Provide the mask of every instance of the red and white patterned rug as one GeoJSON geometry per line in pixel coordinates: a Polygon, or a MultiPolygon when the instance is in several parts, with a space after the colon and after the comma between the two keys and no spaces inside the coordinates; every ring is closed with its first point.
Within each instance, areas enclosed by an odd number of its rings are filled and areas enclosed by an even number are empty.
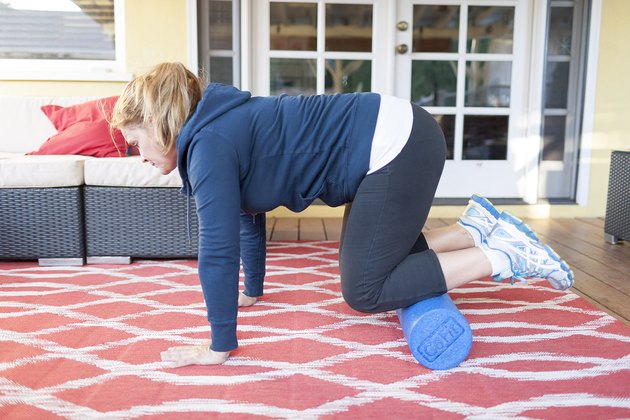
{"type": "Polygon", "coordinates": [[[630,328],[598,310],[573,293],[554,291],[544,281],[513,286],[480,280],[450,295],[470,322],[474,336],[471,354],[459,367],[446,371],[431,371],[416,363],[404,340],[395,313],[364,315],[347,308],[340,295],[336,242],[270,242],[265,297],[256,306],[239,311],[239,347],[226,365],[171,368],[160,360],[160,352],[173,345],[197,344],[209,335],[195,261],[139,261],[127,266],[89,266],[73,268],[42,268],[33,263],[0,263],[0,418],[204,418],[222,416],[233,418],[552,418],[630,418],[630,328]]]}

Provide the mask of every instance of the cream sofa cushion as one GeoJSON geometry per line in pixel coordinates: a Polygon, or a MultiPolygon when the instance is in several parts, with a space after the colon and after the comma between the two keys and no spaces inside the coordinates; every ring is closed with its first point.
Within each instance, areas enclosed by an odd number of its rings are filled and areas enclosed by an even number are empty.
{"type": "Polygon", "coordinates": [[[10,155],[4,152],[0,158],[0,188],[37,188],[81,186],[84,182],[84,162],[95,158],[83,156],[69,155],[35,155],[31,156],[17,155],[10,155]]]}
{"type": "Polygon", "coordinates": [[[181,187],[182,183],[177,170],[173,171],[168,175],[162,175],[159,171],[151,165],[146,163],[142,163],[141,157],[137,156],[132,157],[116,158],[117,157],[105,158],[97,158],[86,161],[85,168],[85,184],[95,186],[130,187],[181,187]]]}

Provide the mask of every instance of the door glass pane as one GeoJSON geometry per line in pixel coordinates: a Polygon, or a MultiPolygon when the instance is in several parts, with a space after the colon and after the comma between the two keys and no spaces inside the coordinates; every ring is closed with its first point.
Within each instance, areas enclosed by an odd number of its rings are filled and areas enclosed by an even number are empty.
{"type": "Polygon", "coordinates": [[[469,160],[505,160],[507,157],[507,148],[508,116],[494,116],[468,115],[464,117],[463,146],[463,153],[462,158],[469,160]]]}
{"type": "Polygon", "coordinates": [[[288,50],[315,51],[317,48],[317,3],[286,3],[270,2],[270,50],[288,50]]]}
{"type": "Polygon", "coordinates": [[[371,61],[367,60],[351,60],[329,59],[326,64],[325,93],[332,93],[366,92],[371,91],[371,61]]]}
{"type": "Polygon", "coordinates": [[[567,102],[569,86],[569,80],[570,62],[552,62],[548,61],[546,65],[545,84],[545,108],[561,108],[563,109],[567,107],[567,102]]]}
{"type": "Polygon", "coordinates": [[[454,155],[454,144],[455,122],[455,115],[432,115],[436,120],[440,126],[444,134],[447,148],[446,160],[452,160],[454,155]]]}
{"type": "Polygon", "coordinates": [[[469,6],[468,14],[467,51],[470,53],[503,53],[507,54],[512,53],[514,20],[514,7],[480,6],[469,6]]]}
{"type": "Polygon", "coordinates": [[[412,46],[413,52],[458,52],[459,25],[460,6],[430,5],[415,5],[413,9],[413,41],[412,46]]]}
{"type": "Polygon", "coordinates": [[[211,1],[208,3],[209,13],[209,46],[211,50],[232,50],[232,1],[211,1]]]}
{"type": "Polygon", "coordinates": [[[466,81],[465,106],[490,107],[509,107],[510,103],[511,69],[513,63],[504,61],[469,61],[466,65],[466,81]]]}
{"type": "Polygon", "coordinates": [[[548,55],[570,55],[572,42],[573,18],[573,7],[552,7],[550,10],[548,40],[548,55]]]}
{"type": "Polygon", "coordinates": [[[368,52],[372,51],[372,5],[326,4],[326,51],[351,51],[368,52]]]}
{"type": "Polygon", "coordinates": [[[231,57],[210,57],[210,63],[209,67],[210,79],[212,82],[216,82],[231,85],[233,84],[233,71],[232,67],[233,61],[231,57]]]}
{"type": "Polygon", "coordinates": [[[412,77],[411,100],[422,106],[455,106],[456,102],[457,76],[457,61],[428,61],[414,60],[412,63],[412,77]]]}
{"type": "Polygon", "coordinates": [[[316,60],[312,59],[292,59],[272,58],[270,61],[270,86],[271,94],[274,95],[285,93],[289,95],[297,95],[302,94],[307,95],[311,95],[316,93],[317,80],[316,75],[316,60]]]}
{"type": "Polygon", "coordinates": [[[565,116],[546,116],[544,119],[543,134],[543,150],[542,159],[546,161],[563,161],[564,159],[565,136],[566,118],[565,116]]]}

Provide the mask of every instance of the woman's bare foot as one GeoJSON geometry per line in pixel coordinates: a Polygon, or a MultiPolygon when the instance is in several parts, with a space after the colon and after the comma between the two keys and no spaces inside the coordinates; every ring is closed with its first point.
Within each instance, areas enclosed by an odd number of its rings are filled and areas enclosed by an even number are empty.
{"type": "Polygon", "coordinates": [[[255,297],[250,297],[241,292],[240,294],[239,292],[238,302],[238,306],[241,307],[248,307],[253,305],[257,302],[257,298],[255,297]]]}

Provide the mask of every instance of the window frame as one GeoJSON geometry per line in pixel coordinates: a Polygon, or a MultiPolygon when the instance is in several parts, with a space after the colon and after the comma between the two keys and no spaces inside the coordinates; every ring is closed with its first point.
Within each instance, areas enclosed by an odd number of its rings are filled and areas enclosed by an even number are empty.
{"type": "Polygon", "coordinates": [[[214,81],[212,70],[210,63],[210,59],[215,58],[228,58],[232,59],[232,85],[241,89],[241,46],[242,42],[241,37],[241,0],[225,0],[226,3],[230,1],[232,8],[232,45],[231,49],[210,49],[209,25],[200,23],[199,19],[203,20],[209,18],[209,4],[211,0],[193,0],[196,15],[195,24],[195,30],[194,34],[197,56],[191,66],[201,72],[203,76],[208,78],[208,81],[214,81]]]}
{"type": "Polygon", "coordinates": [[[131,81],[131,74],[126,71],[126,59],[125,0],[114,0],[115,60],[92,60],[70,59],[66,60],[44,59],[0,59],[0,80],[8,81],[131,81]]]}

